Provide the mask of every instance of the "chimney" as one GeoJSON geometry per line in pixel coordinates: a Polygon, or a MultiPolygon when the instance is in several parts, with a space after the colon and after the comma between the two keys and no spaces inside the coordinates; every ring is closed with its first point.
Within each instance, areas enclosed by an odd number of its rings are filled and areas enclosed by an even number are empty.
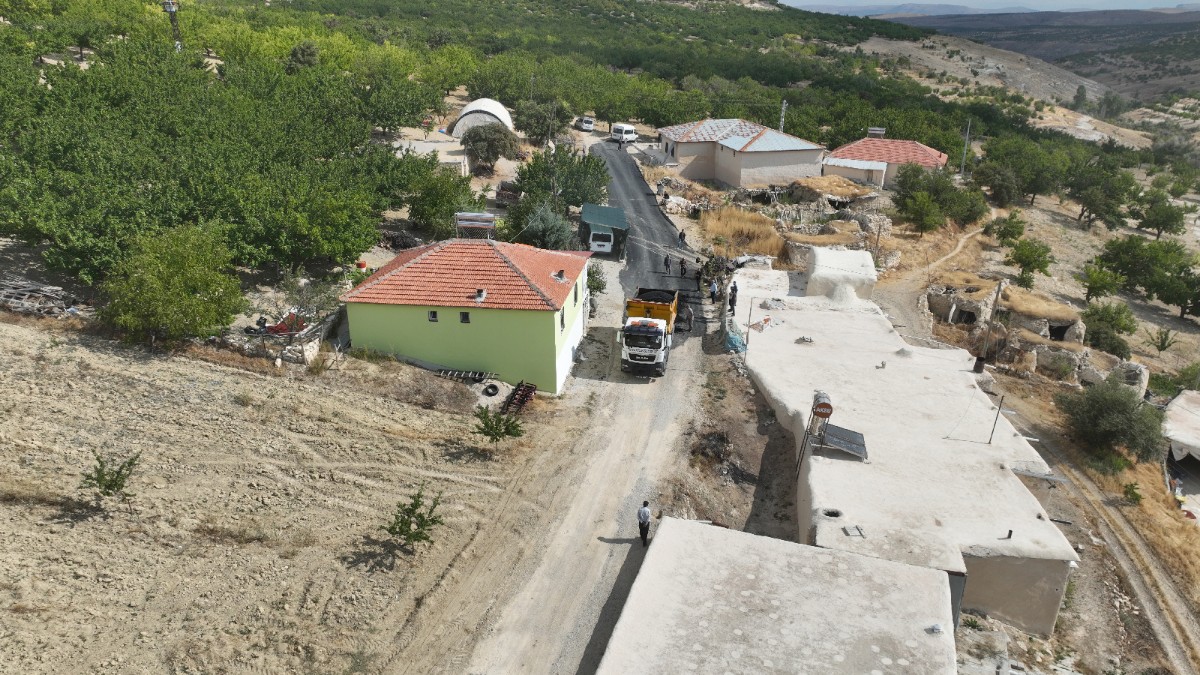
{"type": "Polygon", "coordinates": [[[553,275],[557,281],[565,281],[565,270],[560,269],[553,275]]]}
{"type": "Polygon", "coordinates": [[[871,138],[884,138],[886,133],[886,128],[880,127],[870,127],[867,129],[868,137],[871,138]]]}
{"type": "Polygon", "coordinates": [[[481,303],[485,300],[486,296],[486,290],[481,288],[476,289],[475,298],[475,303],[481,303]]]}

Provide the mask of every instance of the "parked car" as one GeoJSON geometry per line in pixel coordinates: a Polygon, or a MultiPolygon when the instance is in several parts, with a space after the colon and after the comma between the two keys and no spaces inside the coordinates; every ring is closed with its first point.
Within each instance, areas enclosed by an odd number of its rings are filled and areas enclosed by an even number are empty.
{"type": "Polygon", "coordinates": [[[612,130],[609,138],[614,141],[625,142],[635,142],[638,137],[635,128],[629,124],[618,123],[612,125],[612,130]]]}
{"type": "Polygon", "coordinates": [[[595,124],[594,118],[587,116],[583,116],[576,119],[575,125],[577,129],[581,131],[590,132],[594,130],[595,124]]]}

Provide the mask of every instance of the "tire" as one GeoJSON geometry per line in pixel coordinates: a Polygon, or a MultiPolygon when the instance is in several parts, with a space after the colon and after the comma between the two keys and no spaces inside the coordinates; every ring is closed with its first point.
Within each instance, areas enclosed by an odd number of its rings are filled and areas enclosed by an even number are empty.
{"type": "Polygon", "coordinates": [[[482,393],[486,396],[491,397],[497,395],[499,391],[499,387],[493,383],[494,384],[489,384],[483,388],[482,393]]]}

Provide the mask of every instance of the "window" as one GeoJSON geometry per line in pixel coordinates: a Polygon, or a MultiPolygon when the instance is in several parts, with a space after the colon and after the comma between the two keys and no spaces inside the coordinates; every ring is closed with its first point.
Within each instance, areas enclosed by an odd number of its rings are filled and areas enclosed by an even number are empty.
{"type": "Polygon", "coordinates": [[[427,313],[429,322],[438,322],[438,311],[430,311],[427,313]]]}
{"type": "Polygon", "coordinates": [[[560,333],[565,329],[565,307],[560,313],[560,333]]]}
{"type": "Polygon", "coordinates": [[[470,312],[465,312],[460,312],[460,323],[471,323],[470,316],[470,312]]]}
{"type": "Polygon", "coordinates": [[[574,304],[577,306],[579,303],[579,287],[577,283],[574,287],[574,304]]]}

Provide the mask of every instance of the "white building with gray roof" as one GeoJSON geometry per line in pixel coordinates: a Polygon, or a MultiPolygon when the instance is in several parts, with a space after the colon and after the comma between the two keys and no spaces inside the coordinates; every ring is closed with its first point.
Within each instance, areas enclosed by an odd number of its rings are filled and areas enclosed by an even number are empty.
{"type": "Polygon", "coordinates": [[[707,119],[659,129],[661,150],[670,163],[676,163],[680,176],[693,180],[714,180],[732,187],[758,188],[773,185],[788,185],[798,178],[821,175],[821,164],[825,151],[824,146],[741,119],[707,119]]]}

